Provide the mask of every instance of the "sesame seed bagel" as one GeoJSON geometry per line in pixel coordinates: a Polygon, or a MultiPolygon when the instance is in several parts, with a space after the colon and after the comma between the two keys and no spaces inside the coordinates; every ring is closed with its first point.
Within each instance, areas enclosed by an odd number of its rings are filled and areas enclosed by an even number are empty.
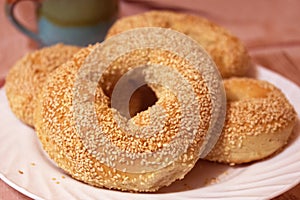
{"type": "Polygon", "coordinates": [[[262,159],[272,155],[286,145],[296,121],[296,113],[293,107],[289,102],[281,91],[270,83],[265,81],[246,78],[233,78],[224,80],[224,82],[227,98],[227,113],[224,127],[220,137],[217,143],[213,149],[205,159],[222,163],[235,164],[245,163],[262,159]]]}
{"type": "MultiPolygon", "coordinates": [[[[85,124],[89,123],[80,115],[76,117],[76,101],[74,93],[74,86],[80,70],[97,46],[97,44],[80,51],[68,62],[58,69],[49,77],[40,95],[41,101],[37,107],[34,115],[36,131],[44,150],[48,153],[49,157],[55,161],[57,165],[68,173],[74,178],[94,186],[127,191],[152,192],[170,184],[176,180],[181,179],[192,169],[199,157],[200,152],[204,143],[211,116],[211,100],[208,93],[206,84],[201,75],[196,71],[182,58],[164,50],[154,49],[142,49],[133,51],[115,60],[102,75],[95,93],[94,106],[98,124],[101,128],[102,135],[107,139],[107,143],[113,143],[111,149],[103,150],[101,145],[97,146],[98,152],[91,151],[87,144],[98,140],[99,134],[93,133],[92,138],[84,138],[79,133],[80,128],[76,125],[77,121],[85,124]],[[162,164],[154,160],[154,164],[162,166],[148,170],[151,163],[142,159],[136,161],[136,166],[131,164],[136,160],[121,156],[125,153],[134,157],[140,153],[155,153],[161,150],[175,138],[178,132],[183,111],[180,107],[179,101],[172,91],[156,84],[149,84],[157,97],[155,104],[144,111],[137,112],[135,116],[126,120],[118,111],[110,106],[113,90],[119,79],[127,72],[145,62],[155,64],[162,64],[178,71],[191,84],[195,91],[198,100],[197,105],[201,105],[199,114],[202,118],[195,127],[183,126],[184,131],[194,130],[195,135],[185,152],[179,155],[169,162],[163,158],[162,164]],[[154,129],[154,134],[143,138],[143,133],[153,131],[146,127],[151,123],[155,124],[164,120],[163,129],[154,129]],[[125,123],[130,124],[128,129],[123,129],[118,126],[116,118],[125,123]],[[161,109],[165,110],[165,115],[160,115],[161,109]],[[142,128],[142,133],[133,127],[142,128]],[[114,152],[114,147],[121,150],[114,152]],[[105,153],[104,157],[98,156],[105,153]],[[155,116],[152,122],[151,116],[155,116]],[[160,110],[154,107],[159,106],[160,110]]],[[[145,72],[151,80],[151,74],[156,74],[156,68],[147,68],[145,72]]],[[[79,96],[86,96],[82,87],[79,91],[79,96]]],[[[165,156],[173,155],[173,151],[167,151],[165,156]]],[[[87,109],[83,108],[84,115],[88,114],[87,109]]],[[[157,157],[150,156],[150,160],[157,157]]],[[[178,145],[184,145],[184,141],[178,145]]],[[[88,128],[83,131],[89,132],[88,128]]]]}
{"type": "Polygon", "coordinates": [[[53,46],[47,47],[33,52],[26,55],[13,66],[10,70],[6,78],[6,82],[5,87],[6,93],[11,109],[18,118],[25,123],[31,126],[34,126],[33,121],[33,113],[36,106],[36,102],[37,94],[39,94],[43,85],[49,74],[62,64],[72,57],[80,48],[73,46],[69,46],[61,44],[58,44],[53,46]]]}
{"type": "Polygon", "coordinates": [[[116,21],[112,26],[108,32],[106,38],[110,38],[112,36],[133,28],[146,27],[158,27],[169,28],[184,33],[198,42],[210,55],[216,64],[223,78],[226,78],[234,76],[244,76],[248,70],[252,66],[247,50],[240,40],[223,28],[201,17],[192,15],[167,11],[151,11],[145,13],[122,18],[116,21]]]}

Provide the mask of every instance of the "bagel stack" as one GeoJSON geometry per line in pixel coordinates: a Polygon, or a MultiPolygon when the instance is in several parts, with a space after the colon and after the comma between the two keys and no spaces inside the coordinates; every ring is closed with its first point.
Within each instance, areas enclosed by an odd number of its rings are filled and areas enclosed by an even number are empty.
{"type": "MultiPolygon", "coordinates": [[[[161,64],[170,66],[192,83],[201,107],[199,114],[201,120],[193,141],[184,153],[169,163],[155,163],[161,167],[148,171],[141,167],[135,172],[106,163],[115,159],[111,157],[103,157],[104,161],[94,152],[87,148],[86,141],[80,133],[75,115],[76,102],[73,90],[76,84],[77,75],[85,64],[89,64],[94,58],[87,59],[100,44],[91,45],[81,49],[60,44],[42,49],[23,57],[11,70],[6,80],[5,90],[12,110],[18,118],[27,124],[34,127],[44,150],[55,163],[74,178],[94,186],[124,191],[147,192],[153,192],[164,186],[169,185],[176,180],[182,179],[194,166],[204,145],[212,110],[212,99],[208,93],[207,84],[202,76],[193,71],[189,63],[179,56],[159,49],[153,50],[135,50],[125,57],[120,57],[112,63],[104,73],[97,86],[94,99],[96,118],[101,126],[105,137],[117,147],[129,153],[156,152],[170,142],[180,127],[181,112],[178,97],[171,91],[156,84],[150,84],[136,92],[130,101],[130,119],[126,119],[119,111],[111,106],[113,92],[118,80],[130,70],[146,61],[152,64],[161,64]],[[136,126],[143,127],[149,125],[152,114],[159,116],[157,121],[162,118],[166,120],[164,127],[151,137],[144,139],[131,133],[136,126]],[[116,118],[130,125],[131,130],[117,128],[116,118]],[[162,117],[152,104],[157,105],[166,110],[167,115],[162,117]],[[150,90],[155,94],[148,95],[143,92],[150,90]]],[[[227,107],[225,121],[222,132],[215,146],[204,159],[214,162],[218,162],[232,165],[251,162],[263,159],[273,155],[286,145],[296,122],[296,113],[293,107],[281,91],[269,82],[243,77],[252,66],[251,60],[245,47],[238,39],[223,28],[207,20],[197,16],[166,11],[153,11],[120,19],[112,26],[107,35],[107,39],[130,29],[150,26],[155,27],[169,28],[183,33],[192,38],[207,51],[214,61],[222,76],[227,98],[227,107]]],[[[158,74],[155,70],[148,70],[147,73],[158,74]]],[[[130,160],[121,160],[120,162],[130,163],[130,160]]],[[[78,118],[84,124],[84,118],[78,118]]],[[[187,130],[192,127],[182,127],[187,130]]],[[[183,86],[178,85],[179,91],[183,86]]],[[[109,154],[113,152],[103,152],[109,154]]]]}

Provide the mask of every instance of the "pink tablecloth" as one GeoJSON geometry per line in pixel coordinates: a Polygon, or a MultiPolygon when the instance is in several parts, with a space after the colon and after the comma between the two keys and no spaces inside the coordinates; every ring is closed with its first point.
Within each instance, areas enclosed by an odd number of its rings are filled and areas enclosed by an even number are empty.
{"type": "MultiPolygon", "coordinates": [[[[270,69],[279,73],[300,85],[300,0],[254,0],[250,1],[230,0],[225,1],[221,0],[187,0],[183,1],[177,0],[166,0],[162,1],[156,0],[149,1],[143,0],[128,0],[126,1],[121,1],[121,16],[125,16],[138,13],[152,9],[170,9],[202,15],[219,24],[227,28],[241,39],[247,46],[254,61],[270,69]]],[[[35,49],[36,44],[18,32],[8,21],[4,15],[4,0],[0,0],[0,30],[0,87],[4,83],[3,79],[14,62],[26,53],[35,49]]],[[[0,180],[0,199],[28,199],[28,198],[14,190],[0,180]]],[[[27,25],[34,29],[33,23],[34,19],[33,15],[28,11],[32,9],[32,4],[27,1],[17,13],[20,19],[27,25]]],[[[300,199],[300,185],[276,199],[300,199]]]]}

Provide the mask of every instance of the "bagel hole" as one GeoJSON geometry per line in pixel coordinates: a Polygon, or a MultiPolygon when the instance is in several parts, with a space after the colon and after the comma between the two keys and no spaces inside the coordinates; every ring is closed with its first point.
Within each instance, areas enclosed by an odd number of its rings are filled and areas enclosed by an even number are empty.
{"type": "Polygon", "coordinates": [[[130,99],[129,104],[129,108],[130,116],[133,117],[137,115],[139,113],[146,110],[150,107],[154,105],[157,101],[158,99],[154,91],[147,85],[144,85],[135,90],[130,99]]]}
{"type": "Polygon", "coordinates": [[[146,67],[139,67],[129,71],[125,70],[124,72],[118,71],[113,74],[109,71],[108,71],[103,75],[102,79],[99,83],[99,85],[102,89],[104,93],[109,99],[109,107],[115,109],[125,118],[129,119],[135,116],[139,113],[146,110],[157,102],[158,99],[155,93],[147,83],[146,83],[143,71],[146,67]],[[126,97],[127,95],[132,88],[136,88],[130,95],[127,100],[126,97]],[[141,84],[139,83],[144,83],[139,87],[137,87],[141,84]],[[114,91],[116,95],[113,96],[114,91]]]}

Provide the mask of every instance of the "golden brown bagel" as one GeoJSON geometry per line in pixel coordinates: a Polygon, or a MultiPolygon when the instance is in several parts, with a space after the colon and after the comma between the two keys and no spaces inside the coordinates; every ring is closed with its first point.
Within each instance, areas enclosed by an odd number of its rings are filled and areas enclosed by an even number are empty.
{"type": "MultiPolygon", "coordinates": [[[[73,88],[76,76],[79,70],[87,57],[95,47],[89,47],[79,52],[68,62],[54,72],[48,79],[43,89],[40,97],[41,101],[37,107],[34,117],[36,130],[43,147],[50,157],[63,169],[76,179],[80,180],[91,185],[121,190],[138,191],[157,191],[161,186],[166,186],[178,179],[182,179],[192,168],[198,159],[199,155],[200,147],[204,140],[207,131],[210,118],[211,104],[206,85],[199,72],[195,71],[181,58],[169,52],[157,49],[153,50],[137,50],[124,57],[119,58],[113,62],[100,81],[96,94],[95,108],[99,124],[103,126],[107,138],[118,147],[131,153],[146,152],[154,152],[164,147],[177,132],[181,115],[178,100],[172,92],[157,85],[150,85],[158,99],[155,104],[162,107],[167,111],[166,124],[162,132],[157,132],[155,136],[145,139],[127,134],[117,126],[112,115],[118,112],[109,106],[113,88],[117,81],[125,72],[141,63],[145,62],[157,64],[162,64],[178,70],[194,87],[201,106],[201,121],[197,129],[195,138],[185,153],[178,157],[171,163],[160,169],[148,172],[133,173],[111,167],[104,164],[97,159],[95,155],[90,153],[79,134],[75,126],[74,111],[74,103],[73,88]]],[[[144,111],[139,113],[129,121],[141,126],[149,124],[150,114],[151,107],[144,111]]],[[[189,130],[192,127],[182,127],[189,130]]]]}
{"type": "Polygon", "coordinates": [[[245,163],[265,158],[273,154],[287,144],[288,140],[296,121],[296,114],[293,107],[282,92],[270,83],[265,81],[246,78],[233,78],[224,80],[224,82],[227,98],[227,111],[225,124],[219,140],[213,149],[205,159],[222,163],[235,164],[245,163]]]}
{"type": "Polygon", "coordinates": [[[73,46],[69,46],[61,44],[58,44],[53,46],[44,48],[31,53],[29,53],[16,63],[11,69],[8,74],[6,78],[6,82],[5,87],[7,97],[11,108],[15,115],[22,121],[30,126],[34,126],[33,121],[33,113],[36,106],[36,97],[40,92],[43,84],[49,75],[54,70],[73,56],[73,54],[77,52],[80,48],[73,46]]]}
{"type": "Polygon", "coordinates": [[[226,78],[234,76],[244,76],[252,64],[251,63],[250,58],[245,47],[239,39],[223,28],[205,19],[198,16],[167,11],[151,11],[145,13],[122,18],[115,22],[108,32],[106,38],[110,38],[112,36],[128,30],[130,29],[142,27],[156,27],[169,28],[183,33],[189,36],[195,40],[210,54],[217,66],[223,78],[226,78]]]}

